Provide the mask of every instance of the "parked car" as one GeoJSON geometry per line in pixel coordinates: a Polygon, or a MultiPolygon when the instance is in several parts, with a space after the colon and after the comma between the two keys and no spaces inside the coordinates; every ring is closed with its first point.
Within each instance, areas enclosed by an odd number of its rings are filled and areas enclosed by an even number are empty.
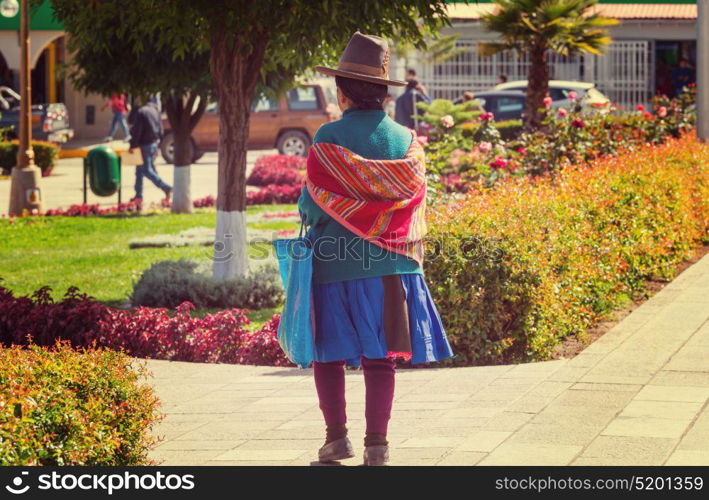
{"type": "MultiPolygon", "coordinates": [[[[51,103],[49,104],[36,104],[31,106],[32,116],[31,120],[32,126],[32,139],[60,143],[66,142],[74,136],[74,130],[70,128],[68,111],[64,103],[51,103]]],[[[0,86],[0,129],[9,129],[7,136],[15,139],[19,133],[20,101],[20,95],[7,86],[0,86]]]]}
{"type": "Polygon", "coordinates": [[[487,92],[474,93],[475,98],[480,104],[486,112],[493,112],[496,121],[521,119],[525,106],[525,93],[521,91],[491,91],[487,92]]]}
{"type": "MultiPolygon", "coordinates": [[[[589,108],[596,111],[605,112],[609,112],[611,101],[593,83],[572,81],[554,80],[549,80],[549,94],[552,99],[552,107],[556,108],[563,107],[571,107],[573,103],[567,98],[570,92],[575,91],[577,95],[577,102],[585,108],[589,108]]],[[[498,91],[526,91],[527,85],[527,80],[519,80],[496,85],[493,90],[498,91]]]]}
{"type": "MultiPolygon", "coordinates": [[[[291,90],[277,99],[261,98],[252,105],[248,142],[248,148],[277,148],[280,154],[306,156],[315,133],[322,124],[339,117],[339,110],[336,105],[335,90],[333,85],[326,81],[317,81],[291,90]]],[[[200,121],[192,132],[191,142],[193,150],[193,161],[197,161],[205,151],[213,151],[217,149],[219,133],[218,103],[210,103],[200,121]]],[[[173,163],[174,139],[168,121],[164,119],[165,136],[160,145],[162,155],[166,162],[173,163]]]]}

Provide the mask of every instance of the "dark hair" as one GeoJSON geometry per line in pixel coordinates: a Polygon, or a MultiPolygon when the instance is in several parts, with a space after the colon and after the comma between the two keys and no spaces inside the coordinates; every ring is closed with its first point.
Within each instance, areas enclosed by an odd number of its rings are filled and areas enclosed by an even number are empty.
{"type": "Polygon", "coordinates": [[[388,89],[386,85],[372,83],[360,80],[338,76],[336,76],[336,85],[352,103],[354,109],[367,110],[383,110],[383,103],[387,96],[388,89]]]}
{"type": "Polygon", "coordinates": [[[410,69],[407,69],[407,73],[410,74],[415,77],[417,75],[416,71],[412,68],[408,68],[410,69]]]}
{"type": "Polygon", "coordinates": [[[499,80],[501,80],[504,84],[508,80],[506,75],[502,74],[500,75],[499,76],[499,80]]]}
{"type": "Polygon", "coordinates": [[[419,84],[418,80],[414,79],[409,79],[406,86],[409,89],[415,89],[419,84]]]}

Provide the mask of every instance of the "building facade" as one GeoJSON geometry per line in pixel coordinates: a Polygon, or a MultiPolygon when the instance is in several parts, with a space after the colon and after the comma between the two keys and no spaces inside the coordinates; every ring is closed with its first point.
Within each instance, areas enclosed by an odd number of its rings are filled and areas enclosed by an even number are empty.
{"type": "MultiPolygon", "coordinates": [[[[106,136],[112,116],[110,108],[101,110],[107,100],[98,94],[86,94],[76,89],[64,75],[63,69],[70,60],[71,56],[67,49],[67,39],[62,24],[56,20],[50,3],[46,1],[31,11],[30,26],[30,51],[32,98],[34,104],[62,102],[67,106],[71,124],[77,139],[100,138],[106,136]]],[[[6,86],[19,90],[20,49],[19,40],[19,14],[13,18],[0,17],[0,86],[6,86]]]]}
{"type": "MultiPolygon", "coordinates": [[[[687,60],[691,68],[696,67],[697,9],[696,2],[678,3],[617,3],[605,3],[601,1],[597,8],[603,15],[618,19],[621,23],[609,29],[613,42],[602,56],[585,55],[566,57],[550,54],[550,72],[552,79],[594,82],[612,101],[624,108],[647,103],[656,93],[673,94],[671,75],[681,59],[687,60]]],[[[509,81],[526,79],[529,62],[513,52],[504,52],[488,57],[478,54],[478,44],[483,41],[495,40],[497,35],[485,30],[481,22],[481,16],[495,10],[495,3],[451,4],[448,9],[453,25],[442,30],[444,35],[457,34],[457,46],[463,49],[461,53],[441,64],[433,64],[420,57],[411,62],[432,97],[451,99],[458,97],[465,91],[481,91],[489,89],[497,83],[500,75],[505,75],[509,81]]]]}

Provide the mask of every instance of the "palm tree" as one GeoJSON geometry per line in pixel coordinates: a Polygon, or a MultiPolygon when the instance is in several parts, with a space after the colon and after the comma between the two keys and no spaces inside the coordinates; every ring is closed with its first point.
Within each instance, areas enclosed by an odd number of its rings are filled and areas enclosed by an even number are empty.
{"type": "Polygon", "coordinates": [[[548,92],[549,72],[547,58],[550,51],[566,56],[581,53],[600,54],[611,41],[605,28],[617,24],[617,20],[600,16],[592,9],[598,0],[496,0],[497,8],[493,13],[483,16],[483,23],[489,31],[498,32],[503,40],[496,42],[487,42],[480,45],[480,52],[484,55],[490,55],[500,51],[513,49],[522,54],[528,54],[530,60],[524,122],[527,130],[538,128],[541,124],[543,101],[548,92]]]}

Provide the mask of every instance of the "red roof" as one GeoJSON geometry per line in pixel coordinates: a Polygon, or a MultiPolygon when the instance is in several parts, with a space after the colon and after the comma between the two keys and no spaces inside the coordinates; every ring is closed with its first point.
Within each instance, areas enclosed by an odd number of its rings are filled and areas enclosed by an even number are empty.
{"type": "MultiPolygon", "coordinates": [[[[697,4],[677,4],[667,3],[665,4],[601,4],[596,6],[597,10],[605,16],[623,20],[640,19],[678,19],[695,20],[697,16],[697,4]]],[[[452,20],[473,20],[480,19],[483,14],[493,12],[496,7],[494,3],[476,4],[449,4],[448,13],[452,20]]]]}

